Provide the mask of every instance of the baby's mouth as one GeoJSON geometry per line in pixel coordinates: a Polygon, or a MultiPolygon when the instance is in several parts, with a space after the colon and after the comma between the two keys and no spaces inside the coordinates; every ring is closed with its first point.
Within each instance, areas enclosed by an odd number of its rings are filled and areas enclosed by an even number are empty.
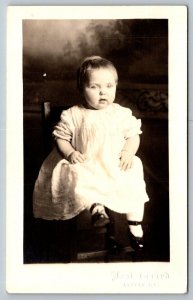
{"type": "Polygon", "coordinates": [[[100,97],[99,102],[106,102],[108,100],[104,98],[101,98],[100,97]]]}

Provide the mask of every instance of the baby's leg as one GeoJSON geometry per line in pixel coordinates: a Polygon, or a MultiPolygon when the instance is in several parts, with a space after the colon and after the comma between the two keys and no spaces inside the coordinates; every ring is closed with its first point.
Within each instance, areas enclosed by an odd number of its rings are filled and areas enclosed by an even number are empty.
{"type": "Polygon", "coordinates": [[[131,212],[127,213],[126,216],[126,217],[128,221],[128,225],[131,232],[134,236],[138,237],[142,237],[143,235],[143,231],[142,227],[140,223],[142,222],[144,213],[144,204],[141,204],[140,206],[131,212]],[[139,222],[139,224],[136,223],[139,222]],[[133,224],[131,223],[134,222],[133,224]]]}
{"type": "Polygon", "coordinates": [[[138,208],[131,212],[126,215],[128,222],[128,232],[131,245],[136,251],[140,251],[143,250],[144,246],[143,235],[143,230],[141,225],[142,219],[143,221],[144,207],[144,203],[142,206],[141,204],[138,208]]]}

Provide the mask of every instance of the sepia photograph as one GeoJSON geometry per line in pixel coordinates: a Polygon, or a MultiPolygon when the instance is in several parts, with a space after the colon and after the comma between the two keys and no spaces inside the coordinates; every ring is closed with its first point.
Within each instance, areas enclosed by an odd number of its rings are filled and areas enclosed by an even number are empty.
{"type": "MultiPolygon", "coordinates": [[[[81,277],[81,266],[88,271],[85,278],[89,277],[96,268],[97,275],[108,271],[107,285],[98,289],[93,281],[88,289],[78,284],[78,292],[83,287],[84,292],[117,292],[126,293],[135,292],[170,292],[175,290],[174,283],[179,274],[170,273],[169,269],[175,261],[174,257],[186,252],[186,178],[184,178],[176,199],[173,192],[176,171],[179,152],[175,153],[176,137],[172,130],[180,128],[179,137],[183,146],[186,139],[186,86],[182,89],[183,97],[181,112],[181,126],[179,127],[179,112],[174,115],[173,83],[171,51],[174,38],[173,21],[182,12],[181,19],[184,27],[186,11],[168,9],[159,14],[159,9],[152,7],[151,13],[143,8],[124,14],[122,7],[117,13],[112,8],[112,14],[102,13],[99,6],[94,17],[90,17],[94,11],[90,6],[80,18],[79,7],[74,7],[71,15],[65,7],[63,17],[58,8],[53,14],[51,6],[44,15],[42,8],[21,10],[21,15],[18,19],[19,31],[19,94],[16,98],[21,116],[19,123],[22,151],[17,153],[22,159],[22,167],[18,174],[18,180],[23,182],[20,192],[23,198],[19,200],[20,213],[19,222],[21,231],[18,251],[19,261],[25,271],[29,270],[34,272],[37,266],[41,271],[38,276],[48,268],[59,267],[59,272],[65,272],[71,268],[76,272],[76,280],[81,277]],[[178,220],[179,207],[183,207],[181,235],[177,237],[173,225],[178,220]],[[182,236],[182,249],[175,249],[174,244],[182,236]],[[183,196],[175,207],[174,202],[179,196],[183,196]]],[[[186,292],[186,255],[180,265],[182,278],[179,290],[186,292]]],[[[9,16],[11,35],[14,31],[12,22],[18,9],[11,7],[9,16]]],[[[70,287],[63,287],[59,283],[55,285],[55,292],[71,292],[70,287]]],[[[33,284],[22,289],[13,285],[8,290],[28,291],[33,292],[33,284]]],[[[9,233],[8,250],[12,244],[12,239],[9,233]]],[[[183,164],[182,175],[186,174],[186,165],[183,164]]],[[[186,40],[186,33],[184,29],[182,37],[186,40]]],[[[46,292],[52,292],[52,287],[48,287],[46,292]]],[[[43,290],[37,286],[34,292],[43,290]]],[[[12,279],[14,272],[10,271],[12,279]]]]}
{"type": "Polygon", "coordinates": [[[23,20],[23,62],[24,146],[24,263],[66,262],[155,261],[169,261],[169,201],[168,154],[168,19],[95,20],[23,20]]]}

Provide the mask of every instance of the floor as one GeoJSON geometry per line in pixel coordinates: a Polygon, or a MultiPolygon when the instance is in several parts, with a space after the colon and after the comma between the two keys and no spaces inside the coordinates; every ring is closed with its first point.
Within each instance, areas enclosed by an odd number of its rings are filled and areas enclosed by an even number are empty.
{"type": "Polygon", "coordinates": [[[25,176],[24,191],[24,263],[57,263],[55,262],[69,263],[77,259],[78,252],[78,262],[96,262],[139,261],[169,261],[170,257],[169,252],[169,201],[168,178],[168,150],[167,145],[168,143],[167,120],[144,119],[143,122],[140,151],[137,153],[142,159],[144,166],[144,173],[147,186],[147,190],[150,200],[146,205],[143,224],[145,244],[145,250],[140,254],[136,254],[131,247],[127,234],[127,224],[124,215],[118,214],[113,215],[115,225],[113,229],[117,240],[122,246],[120,251],[113,251],[109,246],[108,233],[110,228],[106,228],[101,232],[96,232],[91,226],[89,213],[84,211],[80,217],[76,220],[71,220],[63,222],[57,221],[52,222],[34,219],[32,213],[32,195],[34,182],[41,164],[44,158],[44,154],[42,141],[41,122],[40,115],[36,112],[24,113],[24,172],[25,176]]]}

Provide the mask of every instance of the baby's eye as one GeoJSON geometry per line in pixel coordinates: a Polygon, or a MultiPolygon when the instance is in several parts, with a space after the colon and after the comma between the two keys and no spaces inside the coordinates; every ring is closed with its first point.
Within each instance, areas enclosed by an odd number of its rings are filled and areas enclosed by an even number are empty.
{"type": "Polygon", "coordinates": [[[112,83],[110,83],[106,85],[108,86],[106,87],[110,88],[114,86],[112,83]]]}
{"type": "Polygon", "coordinates": [[[97,88],[97,86],[95,85],[91,85],[90,88],[93,89],[97,88]]]}

